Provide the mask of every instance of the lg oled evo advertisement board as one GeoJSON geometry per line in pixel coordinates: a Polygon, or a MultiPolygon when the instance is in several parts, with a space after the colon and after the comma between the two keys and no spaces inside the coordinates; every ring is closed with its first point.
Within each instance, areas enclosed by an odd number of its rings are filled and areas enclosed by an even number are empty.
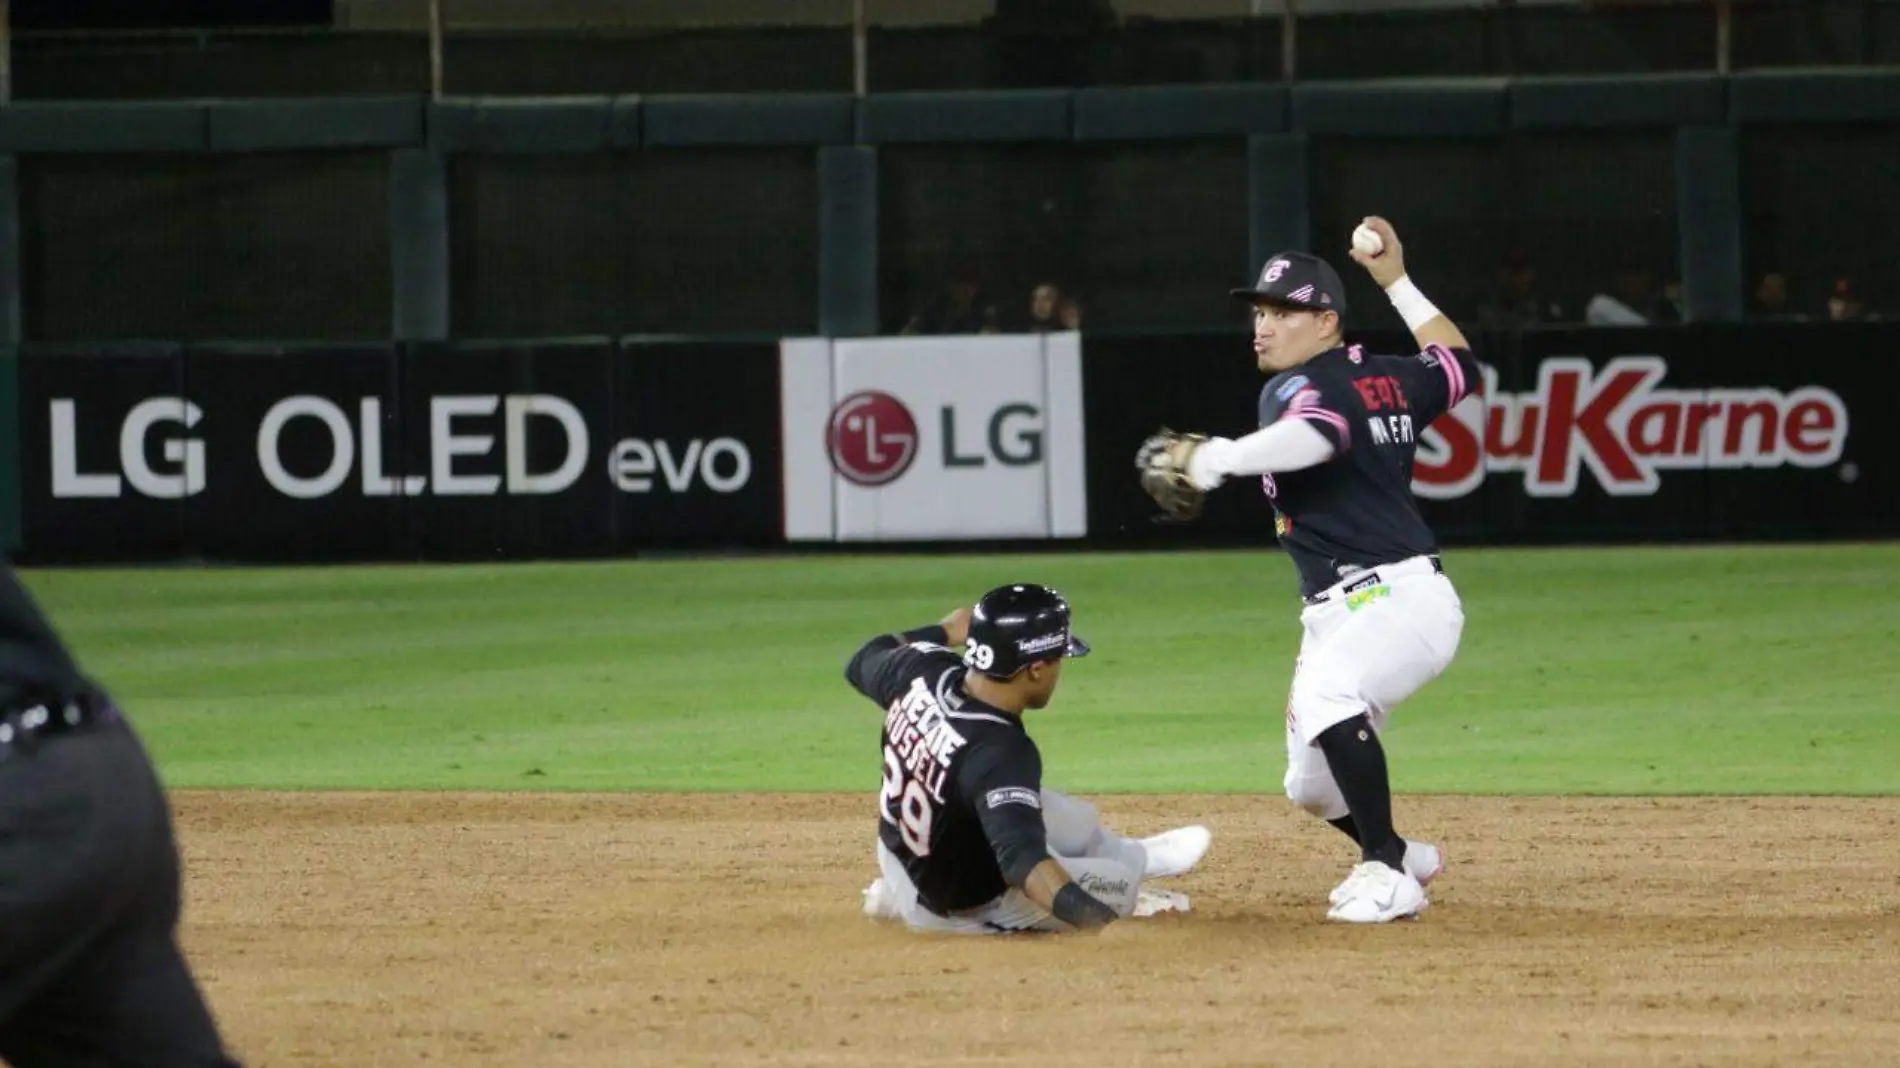
{"type": "Polygon", "coordinates": [[[777,351],[771,345],[624,345],[599,343],[340,348],[222,347],[93,351],[27,350],[19,361],[23,550],[34,559],[194,556],[271,559],[520,557],[606,554],[638,545],[776,541],[780,533],[777,351]]]}

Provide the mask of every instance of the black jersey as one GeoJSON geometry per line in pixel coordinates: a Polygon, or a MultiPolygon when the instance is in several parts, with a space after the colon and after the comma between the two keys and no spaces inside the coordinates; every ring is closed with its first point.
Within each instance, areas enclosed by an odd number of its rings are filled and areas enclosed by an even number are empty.
{"type": "Polygon", "coordinates": [[[1479,368],[1469,350],[1432,346],[1412,356],[1369,355],[1356,346],[1334,348],[1267,381],[1259,396],[1259,420],[1263,427],[1281,419],[1300,418],[1319,429],[1338,450],[1333,458],[1312,468],[1263,476],[1263,487],[1276,513],[1275,532],[1297,567],[1303,595],[1319,593],[1357,570],[1436,552],[1436,539],[1419,511],[1410,487],[1419,432],[1480,386],[1479,368]]]}
{"type": "Polygon", "coordinates": [[[845,675],[854,688],[885,710],[880,740],[883,777],[878,805],[879,839],[903,864],[925,907],[939,913],[976,907],[994,900],[1012,884],[1006,871],[1019,880],[1048,855],[1041,806],[1041,757],[1019,718],[978,701],[961,690],[966,667],[957,653],[935,642],[886,636],[868,642],[850,661],[845,675]]]}

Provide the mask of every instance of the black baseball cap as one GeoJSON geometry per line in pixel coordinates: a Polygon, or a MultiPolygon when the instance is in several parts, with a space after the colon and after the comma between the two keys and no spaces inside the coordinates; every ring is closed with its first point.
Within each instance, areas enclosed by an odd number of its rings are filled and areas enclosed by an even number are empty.
{"type": "Polygon", "coordinates": [[[1334,268],[1324,259],[1308,253],[1287,251],[1275,254],[1267,260],[1254,287],[1229,290],[1232,296],[1252,301],[1265,300],[1273,303],[1319,311],[1333,311],[1343,315],[1347,307],[1343,283],[1334,268]]]}

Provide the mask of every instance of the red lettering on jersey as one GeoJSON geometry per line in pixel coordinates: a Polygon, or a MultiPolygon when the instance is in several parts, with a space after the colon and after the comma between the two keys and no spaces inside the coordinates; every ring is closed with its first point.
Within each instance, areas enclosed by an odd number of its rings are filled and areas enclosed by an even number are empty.
{"type": "Polygon", "coordinates": [[[1394,410],[1410,410],[1410,406],[1397,379],[1390,376],[1372,376],[1353,380],[1368,412],[1394,410]]]}

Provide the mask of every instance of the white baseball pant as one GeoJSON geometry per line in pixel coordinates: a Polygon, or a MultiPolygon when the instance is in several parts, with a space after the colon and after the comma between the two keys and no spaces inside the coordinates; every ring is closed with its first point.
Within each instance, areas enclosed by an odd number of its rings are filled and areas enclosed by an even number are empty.
{"type": "MultiPolygon", "coordinates": [[[[1133,914],[1147,862],[1147,851],[1140,842],[1116,835],[1102,826],[1094,805],[1047,788],[1040,793],[1050,853],[1082,888],[1101,900],[1124,919],[1133,914]]],[[[917,892],[900,860],[879,841],[876,851],[891,910],[912,929],[942,933],[993,934],[1026,931],[1062,932],[1072,929],[1012,886],[992,902],[943,917],[928,911],[917,902],[917,892]]]]}
{"type": "Polygon", "coordinates": [[[1436,570],[1430,557],[1421,556],[1359,573],[1318,595],[1302,612],[1303,635],[1286,712],[1288,763],[1284,783],[1287,796],[1297,805],[1324,820],[1340,819],[1350,810],[1315,739],[1329,727],[1366,713],[1376,731],[1384,728],[1396,706],[1438,676],[1450,664],[1460,644],[1464,621],[1461,601],[1451,581],[1436,570]]]}

